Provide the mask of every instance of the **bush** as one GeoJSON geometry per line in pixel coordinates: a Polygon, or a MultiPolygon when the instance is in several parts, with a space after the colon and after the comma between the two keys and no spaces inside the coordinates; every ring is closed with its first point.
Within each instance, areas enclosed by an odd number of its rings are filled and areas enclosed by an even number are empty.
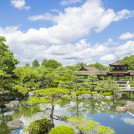
{"type": "Polygon", "coordinates": [[[47,134],[75,134],[74,130],[70,127],[66,126],[58,126],[54,128],[47,134]]]}
{"type": "Polygon", "coordinates": [[[79,91],[85,91],[85,88],[79,88],[79,91]]]}
{"type": "Polygon", "coordinates": [[[111,96],[112,94],[112,92],[107,92],[103,93],[103,96],[111,96]]]}
{"type": "Polygon", "coordinates": [[[39,119],[41,120],[37,120],[31,123],[30,124],[28,127],[28,132],[31,134],[41,134],[48,133],[48,129],[50,126],[51,122],[49,120],[45,119],[39,119]]]}
{"type": "Polygon", "coordinates": [[[92,96],[92,92],[89,90],[88,89],[87,94],[91,94],[92,96]]]}
{"type": "Polygon", "coordinates": [[[77,91],[76,94],[76,96],[78,96],[82,94],[82,92],[81,91],[77,91]]]}

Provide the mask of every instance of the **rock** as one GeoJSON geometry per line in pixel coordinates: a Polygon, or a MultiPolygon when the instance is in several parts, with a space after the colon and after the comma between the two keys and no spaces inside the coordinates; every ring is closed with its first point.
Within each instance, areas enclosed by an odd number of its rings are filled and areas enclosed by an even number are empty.
{"type": "Polygon", "coordinates": [[[97,94],[97,99],[103,99],[105,97],[103,95],[99,94],[97,94]]]}
{"type": "Polygon", "coordinates": [[[81,95],[83,99],[91,99],[92,98],[91,94],[83,94],[81,95]]]}
{"type": "Polygon", "coordinates": [[[105,96],[106,101],[107,100],[109,100],[113,99],[113,96],[105,96]]]}
{"type": "Polygon", "coordinates": [[[11,129],[16,129],[20,128],[23,124],[23,122],[17,119],[16,120],[10,121],[7,123],[7,126],[11,129]]]}
{"type": "Polygon", "coordinates": [[[29,132],[23,129],[24,130],[20,130],[20,134],[31,134],[29,132]]]}
{"type": "Polygon", "coordinates": [[[130,110],[134,110],[134,103],[128,103],[127,105],[127,109],[130,110]]]}
{"type": "Polygon", "coordinates": [[[116,111],[121,112],[123,112],[127,110],[127,107],[116,107],[116,111]]]}
{"type": "Polygon", "coordinates": [[[79,94],[78,99],[82,99],[83,97],[84,96],[80,95],[79,94]]]}
{"type": "Polygon", "coordinates": [[[14,108],[19,106],[19,101],[17,100],[13,101],[9,101],[11,102],[9,104],[5,104],[7,108],[11,109],[15,109],[14,108]]]}
{"type": "Polygon", "coordinates": [[[96,100],[97,98],[98,97],[94,95],[93,94],[92,99],[96,100]]]}

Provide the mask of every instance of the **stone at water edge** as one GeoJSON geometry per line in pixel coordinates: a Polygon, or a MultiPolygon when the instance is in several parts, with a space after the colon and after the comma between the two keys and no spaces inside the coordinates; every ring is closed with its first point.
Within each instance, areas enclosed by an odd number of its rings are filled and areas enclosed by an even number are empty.
{"type": "Polygon", "coordinates": [[[13,101],[9,101],[11,102],[9,104],[5,104],[7,108],[11,109],[15,107],[18,107],[19,105],[19,101],[17,100],[13,101]]]}
{"type": "Polygon", "coordinates": [[[116,107],[116,111],[121,112],[123,112],[127,110],[127,107],[116,107]]]}
{"type": "Polygon", "coordinates": [[[106,101],[107,100],[109,100],[113,99],[113,96],[105,96],[106,101]]]}
{"type": "Polygon", "coordinates": [[[23,124],[24,123],[20,120],[16,119],[17,120],[9,121],[7,124],[7,126],[11,129],[16,129],[20,128],[23,124]]]}
{"type": "Polygon", "coordinates": [[[134,103],[131,102],[127,104],[127,109],[130,110],[134,110],[134,103]]]}

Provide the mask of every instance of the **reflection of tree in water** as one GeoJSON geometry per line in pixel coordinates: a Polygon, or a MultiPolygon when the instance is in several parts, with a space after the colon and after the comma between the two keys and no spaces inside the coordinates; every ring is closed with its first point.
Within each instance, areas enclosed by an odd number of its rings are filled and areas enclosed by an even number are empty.
{"type": "Polygon", "coordinates": [[[4,115],[4,113],[0,113],[0,134],[10,134],[11,130],[8,129],[7,124],[8,122],[12,120],[12,115],[4,115]]]}
{"type": "Polygon", "coordinates": [[[36,111],[31,110],[33,109],[33,106],[28,105],[25,103],[24,103],[20,105],[19,110],[13,113],[13,117],[16,119],[18,119],[22,117],[22,116],[28,118],[28,117],[32,117],[34,113],[35,115],[36,111]]]}
{"type": "Polygon", "coordinates": [[[81,100],[77,100],[73,102],[73,105],[69,105],[67,110],[72,113],[74,114],[72,115],[76,115],[78,117],[84,115],[86,112],[86,110],[83,106],[83,104],[81,100]]]}

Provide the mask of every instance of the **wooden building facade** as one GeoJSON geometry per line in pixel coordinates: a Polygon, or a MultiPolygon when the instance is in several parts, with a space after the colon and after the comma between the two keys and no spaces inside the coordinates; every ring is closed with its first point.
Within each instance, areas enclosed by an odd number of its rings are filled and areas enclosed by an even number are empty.
{"type": "Polygon", "coordinates": [[[82,66],[82,68],[78,71],[80,71],[80,75],[83,76],[87,76],[91,74],[93,74],[97,75],[97,76],[99,80],[102,75],[106,80],[107,77],[111,77],[112,78],[116,77],[117,81],[118,79],[119,81],[120,77],[124,77],[126,79],[127,76],[132,77],[132,81],[133,80],[134,72],[134,70],[128,70],[128,66],[127,64],[120,61],[117,61],[111,64],[108,65],[111,67],[112,67],[112,71],[100,71],[95,68],[96,67],[90,66],[82,66]]]}

